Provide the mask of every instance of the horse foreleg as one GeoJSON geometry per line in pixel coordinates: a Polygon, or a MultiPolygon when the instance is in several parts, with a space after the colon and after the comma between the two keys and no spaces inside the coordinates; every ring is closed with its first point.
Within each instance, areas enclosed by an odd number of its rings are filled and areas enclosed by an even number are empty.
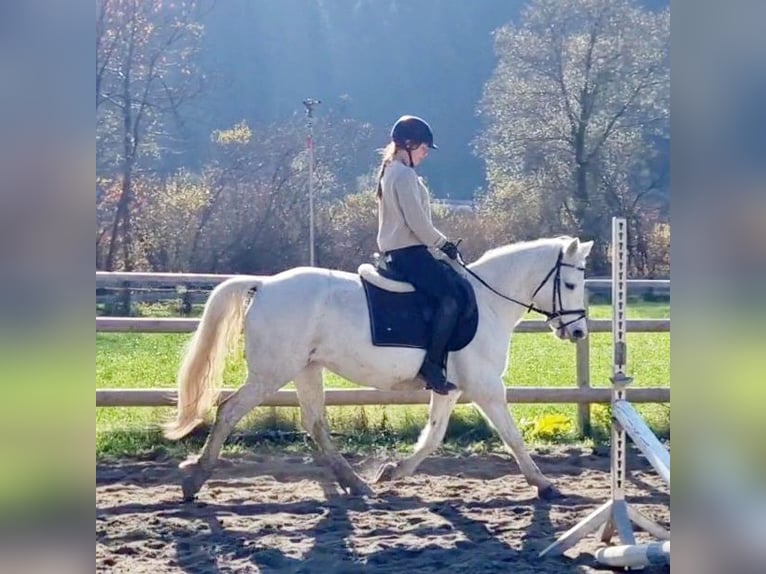
{"type": "Polygon", "coordinates": [[[183,474],[182,488],[184,500],[188,501],[193,499],[196,494],[211,475],[225,441],[239,420],[264,400],[273,389],[268,389],[262,384],[258,383],[253,375],[249,374],[246,383],[219,405],[217,409],[215,422],[198,457],[191,457],[179,466],[183,474]]]}
{"type": "Polygon", "coordinates": [[[540,498],[547,499],[558,497],[560,493],[549,479],[545,477],[531,457],[524,443],[523,438],[508,409],[505,397],[505,388],[500,380],[490,386],[482,389],[475,396],[470,397],[486,418],[497,431],[506,447],[515,458],[528,483],[536,487],[540,498]]]}
{"type": "Polygon", "coordinates": [[[381,466],[374,481],[379,482],[405,477],[412,475],[421,462],[436,450],[443,440],[447,427],[450,415],[460,396],[460,392],[452,392],[445,396],[435,393],[431,393],[429,412],[429,421],[422,431],[420,437],[412,455],[396,463],[387,463],[381,466]]]}
{"type": "Polygon", "coordinates": [[[321,366],[314,364],[310,364],[296,376],[294,380],[301,410],[301,421],[302,425],[312,438],[321,453],[320,461],[328,465],[332,471],[341,487],[354,495],[365,495],[370,496],[374,493],[370,488],[354,471],[333,443],[325,415],[325,405],[321,366]]]}

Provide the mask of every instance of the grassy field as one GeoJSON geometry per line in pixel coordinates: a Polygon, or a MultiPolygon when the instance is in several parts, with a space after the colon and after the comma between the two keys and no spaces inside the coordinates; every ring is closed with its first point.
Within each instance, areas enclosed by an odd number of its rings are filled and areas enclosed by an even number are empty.
{"type": "MultiPolygon", "coordinates": [[[[96,333],[96,388],[131,388],[172,387],[181,352],[190,334],[160,334],[96,333]]],[[[427,406],[372,406],[368,407],[328,407],[328,414],[333,430],[339,433],[339,441],[349,447],[383,446],[409,448],[426,420],[427,406]]],[[[160,448],[198,448],[199,436],[173,447],[159,437],[158,425],[172,417],[173,410],[169,408],[101,408],[96,410],[97,456],[116,456],[160,448]]],[[[559,387],[575,385],[575,346],[561,341],[547,334],[518,334],[514,336],[510,352],[510,367],[505,380],[508,386],[540,386],[559,387]]],[[[634,377],[634,385],[643,387],[666,386],[670,383],[670,333],[628,333],[628,373],[634,377]]],[[[510,408],[529,442],[572,440],[575,405],[514,405],[510,408]]],[[[261,442],[275,436],[288,437],[298,428],[298,409],[260,408],[240,424],[242,431],[228,449],[237,449],[254,440],[261,442]]],[[[479,449],[497,439],[472,406],[457,407],[447,434],[447,442],[473,445],[479,449]]],[[[591,334],[591,385],[608,387],[611,371],[611,333],[591,334]]],[[[669,435],[670,405],[642,405],[637,407],[658,435],[669,435]]],[[[668,318],[670,311],[669,303],[630,303],[628,318],[668,318]]],[[[241,351],[231,354],[225,377],[226,386],[236,386],[244,379],[245,367],[241,351]]],[[[606,406],[594,406],[592,410],[596,436],[602,436],[609,418],[606,406]]],[[[611,307],[607,305],[591,305],[590,318],[610,318],[611,307]]],[[[334,388],[353,387],[349,382],[329,373],[325,377],[326,386],[334,388]]],[[[149,314],[165,314],[164,310],[152,309],[149,314]]]]}

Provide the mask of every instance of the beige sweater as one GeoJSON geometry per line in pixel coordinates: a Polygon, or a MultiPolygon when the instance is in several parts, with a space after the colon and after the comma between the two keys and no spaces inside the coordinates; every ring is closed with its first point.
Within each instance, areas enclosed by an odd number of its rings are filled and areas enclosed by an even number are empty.
{"type": "Polygon", "coordinates": [[[432,223],[429,192],[422,180],[417,175],[415,170],[399,161],[393,161],[386,167],[381,183],[383,197],[379,200],[377,241],[380,251],[385,252],[415,245],[425,245],[430,248],[439,248],[448,240],[432,223]]]}

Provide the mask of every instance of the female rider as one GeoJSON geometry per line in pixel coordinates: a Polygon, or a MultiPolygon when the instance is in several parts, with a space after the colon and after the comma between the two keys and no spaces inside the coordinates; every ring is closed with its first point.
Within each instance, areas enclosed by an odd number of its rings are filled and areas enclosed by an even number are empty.
{"type": "Polygon", "coordinates": [[[428,189],[413,169],[426,158],[430,149],[437,149],[430,126],[420,117],[408,115],[400,117],[391,130],[391,141],[383,151],[377,191],[378,205],[378,246],[394,270],[432,300],[436,306],[431,335],[419,376],[425,380],[426,388],[440,394],[447,394],[458,387],[446,380],[445,370],[447,346],[458,318],[459,308],[456,292],[457,274],[452,268],[439,262],[428,250],[438,248],[454,261],[458,254],[456,245],[445,237],[432,223],[428,189]]]}

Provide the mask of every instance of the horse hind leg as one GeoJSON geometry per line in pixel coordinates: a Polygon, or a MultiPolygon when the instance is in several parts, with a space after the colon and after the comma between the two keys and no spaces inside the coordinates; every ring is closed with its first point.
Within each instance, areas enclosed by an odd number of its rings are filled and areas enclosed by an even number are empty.
{"type": "Polygon", "coordinates": [[[182,482],[183,500],[188,501],[192,500],[210,476],[219,456],[222,446],[238,422],[249,412],[261,403],[270,394],[276,389],[266,385],[250,371],[244,385],[222,402],[218,406],[214,425],[207,438],[200,455],[196,457],[191,457],[179,465],[182,472],[182,482]]]}
{"type": "Polygon", "coordinates": [[[309,433],[321,454],[317,459],[322,463],[326,464],[332,471],[341,487],[353,495],[372,496],[373,492],[370,488],[355,472],[336,447],[331,438],[325,415],[325,405],[321,366],[313,363],[299,373],[294,379],[301,410],[301,422],[304,429],[309,433]]]}
{"type": "Polygon", "coordinates": [[[422,431],[418,442],[412,455],[396,463],[389,462],[382,465],[375,478],[375,482],[380,482],[392,480],[412,475],[423,460],[435,451],[442,442],[448,425],[450,415],[460,396],[460,392],[452,392],[448,396],[431,393],[429,412],[429,421],[422,431]]]}

